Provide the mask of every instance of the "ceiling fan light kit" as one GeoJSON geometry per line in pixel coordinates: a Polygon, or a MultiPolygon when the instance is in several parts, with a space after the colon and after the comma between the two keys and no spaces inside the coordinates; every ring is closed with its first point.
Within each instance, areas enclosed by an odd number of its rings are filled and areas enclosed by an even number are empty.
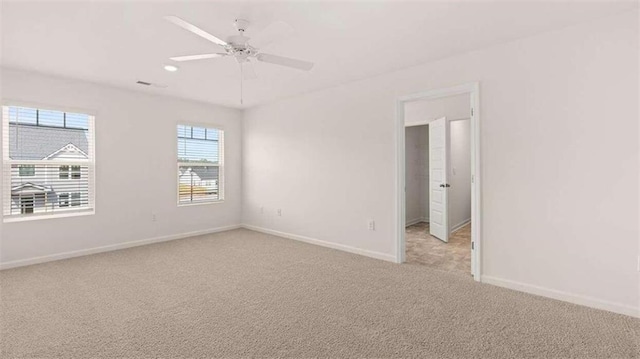
{"type": "MultiPolygon", "coordinates": [[[[243,79],[248,79],[255,78],[255,73],[251,64],[252,57],[258,61],[297,69],[307,71],[311,70],[315,64],[311,62],[275,55],[260,52],[259,49],[249,44],[250,38],[243,34],[250,25],[249,21],[242,19],[235,19],[234,25],[239,34],[228,37],[226,42],[217,37],[176,16],[165,16],[166,20],[211,42],[222,48],[225,52],[220,52],[204,54],[180,56],[169,58],[173,61],[180,62],[209,59],[231,56],[234,57],[240,66],[240,103],[243,104],[243,79]]],[[[277,22],[264,29],[264,33],[271,36],[285,33],[291,31],[290,26],[281,22],[277,22]]],[[[265,45],[270,39],[262,37],[265,45]]],[[[170,70],[165,67],[169,71],[177,71],[177,66],[174,70],[170,70]]]]}

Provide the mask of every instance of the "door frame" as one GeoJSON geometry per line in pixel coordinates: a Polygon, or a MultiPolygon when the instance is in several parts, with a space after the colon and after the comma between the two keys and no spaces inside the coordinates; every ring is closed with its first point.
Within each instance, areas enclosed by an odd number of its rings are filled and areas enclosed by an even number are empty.
{"type": "Polygon", "coordinates": [[[473,82],[455,86],[435,89],[403,96],[396,98],[396,139],[397,169],[395,179],[396,195],[396,263],[405,263],[405,219],[406,182],[405,175],[405,134],[404,103],[419,100],[433,100],[458,95],[469,94],[471,111],[470,122],[471,172],[472,176],[471,193],[471,219],[472,227],[471,231],[472,251],[472,275],[476,281],[481,282],[482,260],[481,251],[482,245],[481,194],[480,117],[480,82],[473,82]]]}

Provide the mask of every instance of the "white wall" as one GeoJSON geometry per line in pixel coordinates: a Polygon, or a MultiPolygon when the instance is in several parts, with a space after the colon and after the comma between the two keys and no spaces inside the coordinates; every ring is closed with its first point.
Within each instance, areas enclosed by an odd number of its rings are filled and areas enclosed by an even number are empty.
{"type": "Polygon", "coordinates": [[[429,190],[428,186],[429,172],[428,162],[429,158],[428,126],[424,125],[420,126],[405,127],[405,158],[406,164],[405,169],[406,187],[406,209],[405,214],[406,224],[414,224],[423,221],[428,221],[429,216],[428,207],[429,190]]]}
{"type": "Polygon", "coordinates": [[[405,124],[408,125],[416,123],[420,123],[429,122],[445,116],[448,120],[452,120],[470,118],[470,94],[464,94],[462,95],[450,96],[437,99],[425,100],[418,100],[404,103],[405,119],[405,124]]]}
{"type": "Polygon", "coordinates": [[[639,307],[638,238],[638,11],[633,11],[392,73],[290,98],[246,111],[243,123],[243,220],[251,225],[317,239],[345,248],[361,250],[381,258],[395,258],[395,176],[396,170],[395,101],[399,96],[474,81],[481,82],[482,190],[483,280],[635,315],[639,307]],[[376,231],[367,230],[367,219],[376,219],[376,231]],[[272,214],[276,207],[283,210],[281,218],[272,214]]]}
{"type": "Polygon", "coordinates": [[[470,120],[457,120],[449,122],[450,128],[450,170],[448,182],[452,185],[448,190],[448,217],[450,230],[454,230],[471,219],[471,159],[470,136],[470,120]]]}
{"type": "Polygon", "coordinates": [[[0,262],[4,264],[11,262],[139,240],[155,238],[240,224],[241,208],[241,112],[237,110],[111,88],[83,82],[3,69],[1,86],[4,99],[27,101],[38,105],[86,110],[96,114],[96,215],[6,223],[2,227],[0,262]],[[226,191],[224,203],[177,207],[176,126],[178,121],[217,125],[225,129],[225,159],[226,191]],[[131,181],[131,173],[136,173],[137,181],[131,181]],[[152,213],[156,214],[157,222],[152,222],[152,213]]]}

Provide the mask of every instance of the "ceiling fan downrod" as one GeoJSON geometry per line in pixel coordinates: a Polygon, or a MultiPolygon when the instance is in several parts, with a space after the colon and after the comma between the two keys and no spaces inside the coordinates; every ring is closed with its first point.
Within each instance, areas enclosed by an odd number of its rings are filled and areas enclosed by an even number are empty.
{"type": "Polygon", "coordinates": [[[242,63],[239,63],[240,69],[240,104],[243,105],[243,68],[242,63]]]}

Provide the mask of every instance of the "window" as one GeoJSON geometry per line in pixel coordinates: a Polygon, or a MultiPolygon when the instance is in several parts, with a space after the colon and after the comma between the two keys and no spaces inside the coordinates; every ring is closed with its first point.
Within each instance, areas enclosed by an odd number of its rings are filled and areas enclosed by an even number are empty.
{"type": "Polygon", "coordinates": [[[75,166],[71,166],[71,178],[74,179],[81,179],[81,167],[76,165],[75,166]]]}
{"type": "Polygon", "coordinates": [[[63,165],[59,167],[59,179],[79,179],[82,177],[81,174],[81,166],[75,166],[63,165]]]}
{"type": "Polygon", "coordinates": [[[223,161],[224,135],[223,130],[212,128],[198,127],[186,125],[177,125],[178,165],[178,204],[182,205],[220,201],[224,199],[223,161]]]}
{"type": "Polygon", "coordinates": [[[69,207],[69,194],[67,193],[61,193],[59,196],[59,207],[69,207]]]}
{"type": "Polygon", "coordinates": [[[67,165],[63,165],[59,167],[59,179],[68,179],[69,177],[69,166],[67,165]]]}
{"type": "Polygon", "coordinates": [[[19,176],[22,177],[26,177],[35,176],[35,166],[33,165],[20,165],[18,166],[19,170],[19,176]]]}
{"type": "Polygon", "coordinates": [[[70,205],[76,207],[81,205],[82,204],[81,197],[81,193],[77,192],[71,194],[71,200],[70,205]]]}
{"type": "Polygon", "coordinates": [[[3,160],[3,213],[6,220],[15,217],[25,217],[73,212],[92,212],[94,204],[93,198],[94,188],[93,127],[94,119],[91,115],[16,106],[2,106],[3,160]]]}

